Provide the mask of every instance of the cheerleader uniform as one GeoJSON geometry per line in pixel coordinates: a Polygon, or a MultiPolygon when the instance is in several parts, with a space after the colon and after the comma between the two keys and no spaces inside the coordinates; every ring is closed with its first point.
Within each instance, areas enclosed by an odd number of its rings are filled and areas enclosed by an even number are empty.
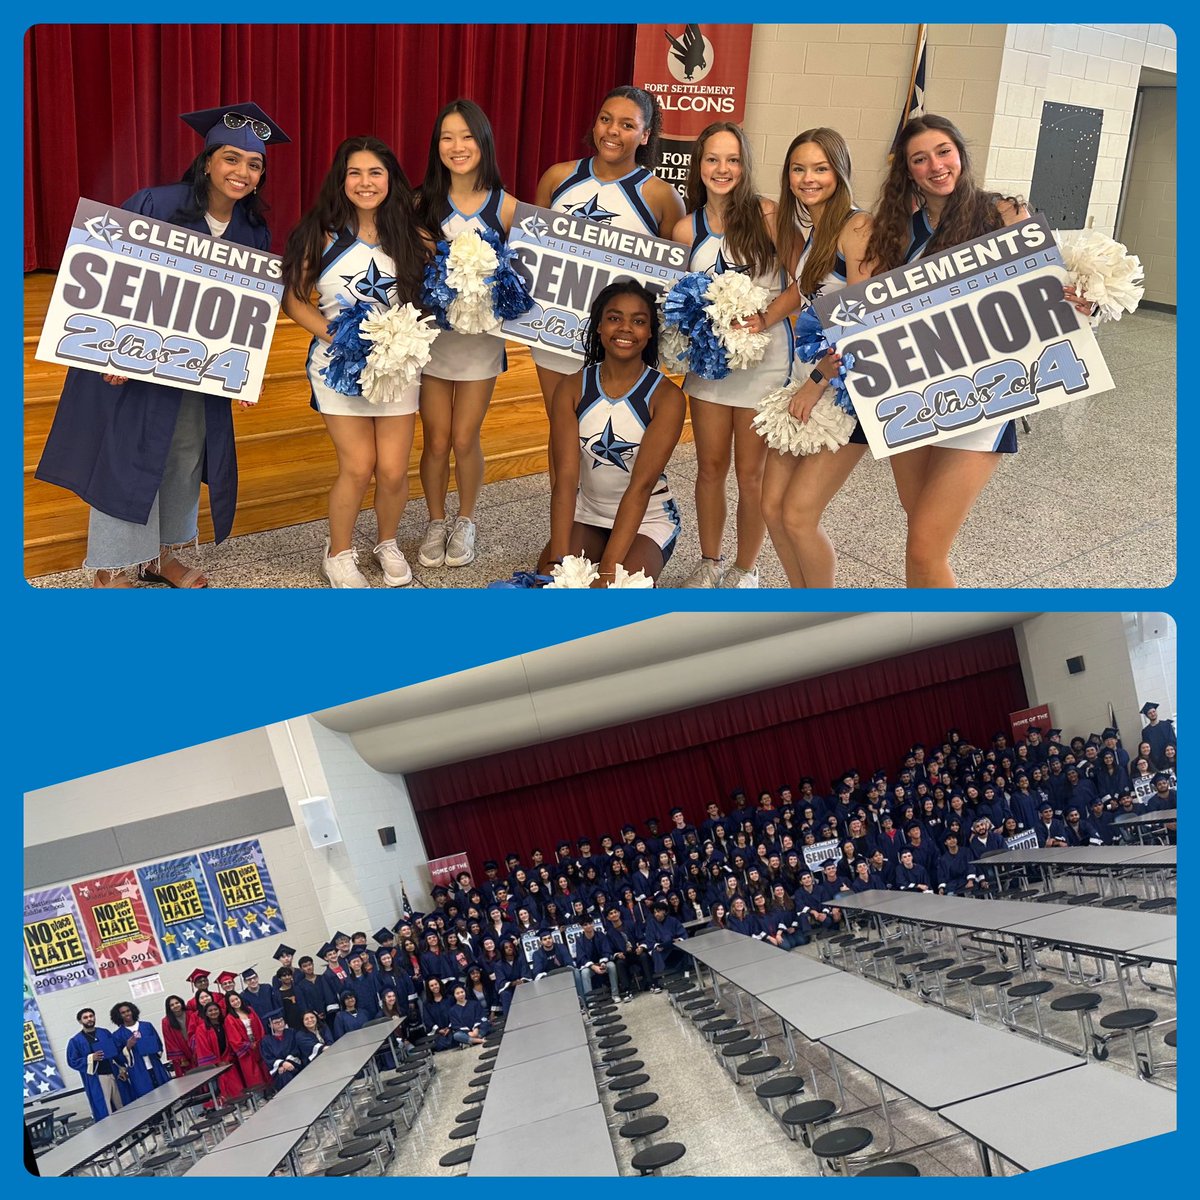
{"type": "MultiPolygon", "coordinates": [[[[1014,422],[1009,421],[1000,426],[994,426],[973,430],[937,443],[938,448],[959,449],[1010,454],[1017,452],[1018,447],[1014,422]]],[[[933,235],[933,228],[929,225],[924,208],[920,208],[911,216],[911,241],[905,257],[906,263],[921,257],[923,250],[933,235]]]]}
{"type": "MultiPolygon", "coordinates": [[[[450,330],[442,330],[431,347],[430,360],[423,370],[423,375],[450,381],[472,381],[492,379],[506,369],[504,338],[485,333],[465,334],[450,330]]],[[[500,215],[505,193],[498,188],[490,192],[481,207],[475,213],[463,214],[448,200],[449,211],[441,223],[442,237],[448,241],[465,228],[472,227],[482,232],[489,229],[497,233],[503,242],[506,236],[500,215]]]]}
{"type": "MultiPolygon", "coordinates": [[[[787,319],[769,330],[771,340],[761,361],[750,367],[733,370],[722,380],[707,380],[689,372],[684,381],[684,391],[691,397],[735,408],[754,409],[762,398],[790,382],[794,347],[791,319],[787,319]]],[[[688,271],[702,271],[714,277],[728,271],[746,271],[726,260],[723,249],[724,237],[709,228],[704,210],[700,209],[692,214],[693,235],[688,271]]],[[[779,296],[783,283],[781,271],[769,271],[752,281],[768,291],[770,301],[779,296]]]]}
{"type": "MultiPolygon", "coordinates": [[[[641,194],[646,182],[653,177],[651,171],[640,166],[619,179],[602,181],[595,178],[592,167],[593,159],[578,160],[574,169],[558,186],[553,193],[549,205],[551,209],[631,231],[658,235],[658,222],[641,194]]],[[[531,350],[531,356],[536,365],[565,374],[576,374],[581,368],[581,358],[538,347],[531,350]]]]}
{"type": "MultiPolygon", "coordinates": [[[[346,229],[329,244],[322,257],[317,282],[318,308],[327,321],[331,321],[347,307],[365,300],[375,309],[381,310],[397,304],[394,264],[379,246],[366,243],[346,229]]],[[[311,406],[322,414],[376,417],[388,417],[416,413],[418,409],[419,382],[406,390],[397,402],[372,404],[363,396],[344,396],[332,389],[320,373],[329,362],[329,344],[314,337],[305,363],[312,391],[311,406]]]]}
{"type": "MultiPolygon", "coordinates": [[[[599,363],[584,368],[581,397],[576,409],[581,447],[580,480],[574,519],[581,524],[611,529],[630,480],[643,435],[650,421],[650,398],[664,376],[657,370],[647,366],[633,387],[621,397],[609,397],[601,387],[599,363]]],[[[638,531],[660,546],[665,564],[674,549],[681,525],[679,514],[664,471],[654,489],[638,531]]]]}

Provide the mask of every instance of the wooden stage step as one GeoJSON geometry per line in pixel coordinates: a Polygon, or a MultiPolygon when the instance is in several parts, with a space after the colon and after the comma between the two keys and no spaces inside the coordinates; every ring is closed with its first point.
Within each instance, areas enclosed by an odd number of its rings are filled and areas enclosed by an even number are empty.
{"type": "MultiPolygon", "coordinates": [[[[336,457],[319,415],[309,405],[309,389],[303,366],[310,336],[281,314],[270,353],[262,399],[253,410],[234,409],[240,480],[238,508],[233,531],[234,535],[288,526],[324,517],[327,493],[336,475],[336,457]]],[[[24,369],[25,572],[30,577],[77,568],[84,561],[88,508],[72,494],[32,477],[50,429],[66,369],[33,358],[54,279],[53,274],[41,272],[25,276],[24,369]]],[[[547,423],[535,371],[526,346],[508,343],[509,370],[500,377],[483,429],[486,483],[546,472],[547,423]]],[[[418,420],[409,474],[413,497],[422,496],[418,469],[422,439],[418,420]]],[[[201,506],[201,539],[211,541],[212,530],[205,494],[201,506]]],[[[373,492],[369,492],[363,507],[370,507],[373,492]]],[[[692,438],[689,425],[683,439],[692,438]]]]}

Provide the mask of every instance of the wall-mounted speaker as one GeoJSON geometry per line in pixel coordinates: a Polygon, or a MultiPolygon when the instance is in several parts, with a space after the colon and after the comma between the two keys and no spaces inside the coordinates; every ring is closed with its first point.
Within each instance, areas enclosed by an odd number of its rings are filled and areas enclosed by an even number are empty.
{"type": "Polygon", "coordinates": [[[1084,658],[1081,655],[1066,659],[1066,665],[1069,673],[1073,675],[1084,672],[1085,668],[1084,658]]]}
{"type": "Polygon", "coordinates": [[[1140,636],[1142,641],[1157,640],[1169,636],[1171,625],[1171,619],[1168,614],[1156,612],[1139,613],[1138,623],[1140,636]]]}
{"type": "Polygon", "coordinates": [[[396,842],[396,836],[394,827],[384,827],[377,831],[380,839],[381,845],[386,846],[394,845],[396,842]]]}
{"type": "Polygon", "coordinates": [[[342,837],[331,801],[328,797],[313,797],[299,803],[299,808],[309,836],[311,844],[314,848],[321,848],[342,842],[342,837]]]}

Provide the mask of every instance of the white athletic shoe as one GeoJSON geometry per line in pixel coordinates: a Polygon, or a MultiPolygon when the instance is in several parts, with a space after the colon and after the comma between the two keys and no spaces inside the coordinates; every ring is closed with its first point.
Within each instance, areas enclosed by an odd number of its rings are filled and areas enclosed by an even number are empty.
{"type": "Polygon", "coordinates": [[[425,567],[435,567],[443,565],[445,560],[446,524],[445,519],[436,519],[429,522],[418,552],[418,562],[425,567]]]}
{"type": "Polygon", "coordinates": [[[759,588],[759,576],[757,567],[749,571],[745,571],[735,565],[731,565],[722,574],[716,586],[723,588],[759,588]]]}
{"type": "Polygon", "coordinates": [[[373,551],[373,555],[381,567],[386,585],[390,587],[406,586],[412,582],[412,570],[394,538],[378,544],[373,551]]]}
{"type": "Polygon", "coordinates": [[[469,518],[460,516],[456,519],[446,542],[444,559],[446,567],[462,567],[472,562],[475,557],[476,523],[469,518]]]}
{"type": "Polygon", "coordinates": [[[358,548],[351,548],[332,557],[329,556],[330,543],[328,538],[325,543],[321,573],[332,588],[369,588],[370,584],[360,571],[358,565],[358,548]]]}
{"type": "Polygon", "coordinates": [[[699,564],[693,571],[679,586],[683,588],[714,588],[718,586],[722,573],[722,567],[723,559],[716,559],[702,558],[699,564]]]}

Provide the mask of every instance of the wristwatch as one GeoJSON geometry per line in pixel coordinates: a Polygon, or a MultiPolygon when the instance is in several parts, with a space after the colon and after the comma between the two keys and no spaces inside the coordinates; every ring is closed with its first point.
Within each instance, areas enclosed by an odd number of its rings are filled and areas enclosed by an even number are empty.
{"type": "Polygon", "coordinates": [[[823,383],[825,380],[823,375],[819,368],[814,368],[810,373],[809,379],[816,383],[823,383]]]}

